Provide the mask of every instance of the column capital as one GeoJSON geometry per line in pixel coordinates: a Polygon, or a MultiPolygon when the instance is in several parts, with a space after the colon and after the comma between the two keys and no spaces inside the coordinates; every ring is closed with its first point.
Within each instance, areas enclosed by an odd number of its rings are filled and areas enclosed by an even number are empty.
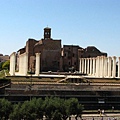
{"type": "Polygon", "coordinates": [[[109,56],[108,59],[112,59],[113,58],[109,56]]]}
{"type": "Polygon", "coordinates": [[[101,57],[102,56],[97,56],[98,61],[101,57]]]}
{"type": "Polygon", "coordinates": [[[116,59],[116,56],[113,56],[113,59],[116,59]]]}
{"type": "Polygon", "coordinates": [[[16,55],[16,52],[13,52],[10,56],[11,58],[12,55],[16,55]]]}
{"type": "Polygon", "coordinates": [[[40,55],[42,53],[35,53],[36,55],[40,55]]]}

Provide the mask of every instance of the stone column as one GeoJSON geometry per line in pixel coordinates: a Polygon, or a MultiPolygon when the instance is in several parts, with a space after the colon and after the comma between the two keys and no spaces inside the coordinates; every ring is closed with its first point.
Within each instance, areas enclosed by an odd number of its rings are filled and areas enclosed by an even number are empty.
{"type": "Polygon", "coordinates": [[[84,58],[82,58],[82,75],[84,72],[84,58]]]}
{"type": "Polygon", "coordinates": [[[90,60],[91,59],[87,58],[87,74],[89,74],[89,68],[90,64],[89,66],[90,60]]]}
{"type": "Polygon", "coordinates": [[[99,58],[99,72],[98,70],[99,74],[99,77],[101,77],[101,55],[99,58]]]}
{"type": "Polygon", "coordinates": [[[90,75],[92,75],[92,58],[90,58],[90,75]]]}
{"type": "Polygon", "coordinates": [[[25,53],[24,56],[24,74],[27,75],[28,73],[28,53],[25,53]]]}
{"type": "Polygon", "coordinates": [[[104,77],[104,56],[101,56],[101,65],[100,63],[101,69],[101,77],[104,77]]]}
{"type": "Polygon", "coordinates": [[[112,68],[111,70],[112,67],[111,66],[111,61],[112,61],[111,57],[108,57],[108,77],[111,77],[112,68]]]}
{"type": "Polygon", "coordinates": [[[95,72],[95,77],[99,76],[97,75],[98,73],[97,74],[98,68],[97,64],[98,66],[98,57],[96,57],[95,68],[96,69],[95,72]]]}
{"type": "Polygon", "coordinates": [[[84,65],[85,63],[84,68],[84,73],[86,74],[87,73],[86,70],[86,61],[87,59],[85,57],[84,61],[84,65]]]}
{"type": "Polygon", "coordinates": [[[14,51],[10,56],[10,75],[15,75],[15,67],[16,57],[16,53],[14,51]]]}
{"type": "Polygon", "coordinates": [[[96,71],[95,66],[96,58],[93,58],[93,74],[95,77],[95,69],[96,71]]]}
{"type": "Polygon", "coordinates": [[[80,57],[79,61],[80,59],[79,69],[80,74],[82,71],[82,59],[80,57]]]}
{"type": "Polygon", "coordinates": [[[20,55],[19,56],[19,74],[22,75],[27,75],[28,73],[28,53],[24,53],[20,55]]]}
{"type": "Polygon", "coordinates": [[[113,60],[113,66],[112,73],[112,77],[115,78],[116,76],[116,57],[114,55],[113,60]]]}
{"type": "Polygon", "coordinates": [[[107,70],[108,66],[108,58],[106,57],[104,57],[104,77],[107,77],[108,75],[108,68],[107,70]]]}
{"type": "Polygon", "coordinates": [[[120,78],[120,57],[118,57],[118,78],[120,78]]]}
{"type": "Polygon", "coordinates": [[[20,54],[19,57],[19,73],[20,75],[23,74],[24,69],[23,71],[24,62],[23,59],[23,54],[20,54]]]}
{"type": "Polygon", "coordinates": [[[21,55],[19,55],[19,66],[18,64],[19,70],[19,75],[21,72],[21,55]]]}
{"type": "Polygon", "coordinates": [[[100,75],[100,56],[98,56],[96,62],[96,77],[99,77],[100,75]]]}
{"type": "Polygon", "coordinates": [[[36,69],[35,74],[38,75],[39,75],[40,71],[40,53],[36,53],[36,69]]]}

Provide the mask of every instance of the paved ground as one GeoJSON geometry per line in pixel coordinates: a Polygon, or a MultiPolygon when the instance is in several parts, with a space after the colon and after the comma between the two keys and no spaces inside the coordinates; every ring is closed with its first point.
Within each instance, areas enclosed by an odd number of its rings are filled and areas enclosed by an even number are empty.
{"type": "MultiPolygon", "coordinates": [[[[83,120],[120,120],[120,116],[104,116],[100,117],[102,116],[96,117],[98,116],[92,117],[88,116],[90,117],[82,117],[83,120]]],[[[76,120],[74,118],[71,120],[76,120]]],[[[80,120],[79,118],[78,120],[80,120]]]]}
{"type": "MultiPolygon", "coordinates": [[[[82,120],[120,120],[120,117],[82,117],[82,120]]],[[[75,118],[73,117],[70,119],[66,119],[69,120],[75,120],[75,118]]],[[[79,117],[77,120],[81,120],[79,117]]]]}
{"type": "MultiPolygon", "coordinates": [[[[78,118],[77,120],[120,120],[120,113],[116,113],[118,114],[106,114],[102,115],[98,114],[84,114],[82,115],[82,119],[78,118]]],[[[68,120],[75,120],[75,116],[70,116],[72,117],[67,119],[68,120]]],[[[46,120],[44,116],[43,120],[46,120]]]]}
{"type": "MultiPolygon", "coordinates": [[[[120,120],[120,114],[106,114],[102,115],[98,114],[84,114],[83,116],[82,114],[82,119],[85,120],[120,120]]],[[[73,116],[72,115],[71,119],[66,119],[69,120],[75,120],[75,117],[73,116]]],[[[79,117],[78,120],[81,120],[79,117]]]]}

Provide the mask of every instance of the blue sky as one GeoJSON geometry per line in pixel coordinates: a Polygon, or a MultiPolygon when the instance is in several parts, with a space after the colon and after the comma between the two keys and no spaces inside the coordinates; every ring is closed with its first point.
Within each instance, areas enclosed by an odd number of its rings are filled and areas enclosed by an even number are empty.
{"type": "Polygon", "coordinates": [[[6,54],[10,55],[12,52],[16,52],[19,49],[25,46],[26,42],[29,38],[33,38],[37,40],[39,40],[44,37],[43,36],[43,31],[44,27],[48,27],[47,26],[52,28],[52,38],[57,39],[61,39],[62,41],[62,45],[78,45],[81,47],[85,48],[88,46],[95,46],[100,50],[108,53],[108,56],[120,56],[120,0],[1,0],[0,3],[0,53],[6,54]]]}

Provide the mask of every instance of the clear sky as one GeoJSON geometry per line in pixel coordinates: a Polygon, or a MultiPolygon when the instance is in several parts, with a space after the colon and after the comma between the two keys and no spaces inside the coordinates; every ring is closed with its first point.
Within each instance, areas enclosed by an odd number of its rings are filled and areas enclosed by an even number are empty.
{"type": "Polygon", "coordinates": [[[62,45],[78,45],[81,47],[85,48],[88,46],[95,46],[100,50],[103,52],[107,52],[109,57],[110,56],[120,56],[120,0],[0,0],[0,53],[4,54],[4,55],[8,54],[9,55],[13,52],[15,52],[26,45],[26,41],[30,38],[35,38],[33,39],[39,40],[44,37],[43,36],[43,31],[44,27],[48,27],[47,26],[52,28],[52,38],[55,39],[61,39],[62,41],[62,45]]]}

